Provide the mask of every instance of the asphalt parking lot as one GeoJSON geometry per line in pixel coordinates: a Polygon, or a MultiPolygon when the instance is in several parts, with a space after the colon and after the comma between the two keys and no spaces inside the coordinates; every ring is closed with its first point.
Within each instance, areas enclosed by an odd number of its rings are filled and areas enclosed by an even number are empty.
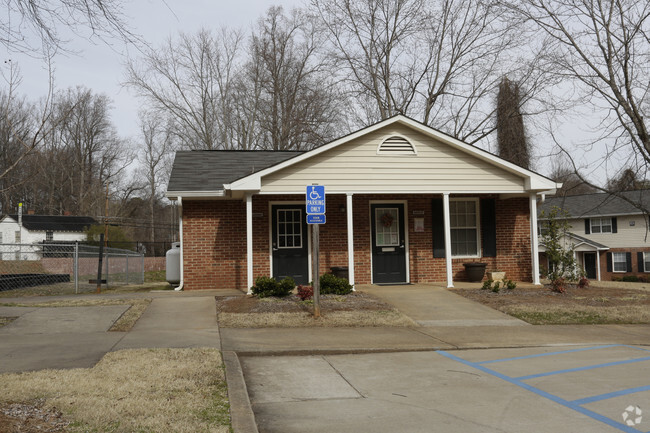
{"type": "Polygon", "coordinates": [[[252,405],[260,432],[513,432],[650,432],[650,349],[642,346],[608,344],[525,348],[331,355],[242,357],[241,362],[252,405]]]}

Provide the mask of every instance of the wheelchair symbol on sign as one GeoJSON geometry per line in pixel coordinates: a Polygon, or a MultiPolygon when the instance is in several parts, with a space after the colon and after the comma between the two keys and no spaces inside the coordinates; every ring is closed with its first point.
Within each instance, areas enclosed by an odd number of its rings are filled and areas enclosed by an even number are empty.
{"type": "Polygon", "coordinates": [[[316,189],[313,185],[310,193],[309,196],[311,200],[317,200],[321,198],[316,189]]]}

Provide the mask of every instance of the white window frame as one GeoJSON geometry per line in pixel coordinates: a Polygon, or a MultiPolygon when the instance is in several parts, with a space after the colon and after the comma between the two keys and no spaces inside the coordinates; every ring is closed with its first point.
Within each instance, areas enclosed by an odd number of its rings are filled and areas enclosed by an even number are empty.
{"type": "Polygon", "coordinates": [[[617,273],[626,273],[627,271],[627,256],[625,252],[612,252],[612,272],[617,273]],[[616,268],[617,262],[618,264],[622,263],[623,264],[623,270],[617,270],[616,268]],[[617,256],[623,258],[622,262],[620,260],[616,260],[617,256]]]}
{"type": "Polygon", "coordinates": [[[650,273],[650,252],[643,252],[644,264],[644,272],[649,273],[650,273]]]}
{"type": "Polygon", "coordinates": [[[600,218],[590,218],[590,225],[591,233],[600,234],[609,234],[613,233],[613,226],[611,217],[602,217],[600,218]],[[609,227],[609,231],[603,231],[603,227],[609,227]],[[607,224],[603,224],[604,221],[605,223],[608,219],[609,223],[607,224]]]}
{"type": "MultiPolygon", "coordinates": [[[[280,209],[276,209],[276,236],[277,248],[282,249],[292,249],[303,248],[303,231],[302,210],[297,207],[296,208],[280,209]],[[299,233],[292,233],[289,235],[286,232],[284,236],[292,236],[293,240],[295,241],[297,235],[300,241],[300,245],[287,246],[285,241],[285,246],[280,246],[280,223],[281,225],[279,214],[280,216],[280,212],[295,212],[297,211],[300,217],[299,226],[299,233]]],[[[292,218],[291,225],[295,224],[292,218]]],[[[286,224],[286,220],[285,222],[282,224],[286,224]]]]}
{"type": "MultiPolygon", "coordinates": [[[[468,202],[472,201],[475,202],[475,215],[476,219],[475,222],[475,226],[470,226],[456,227],[450,226],[450,234],[456,229],[476,229],[476,254],[472,255],[457,255],[453,254],[453,239],[451,240],[452,258],[479,258],[481,253],[481,242],[480,235],[481,231],[480,222],[480,206],[479,198],[469,197],[460,197],[456,198],[450,198],[450,202],[468,202]]],[[[452,211],[450,205],[450,225],[452,218],[452,211]]]]}
{"type": "Polygon", "coordinates": [[[54,233],[53,231],[46,231],[45,236],[46,241],[53,241],[54,233]]]}
{"type": "MultiPolygon", "coordinates": [[[[399,247],[402,241],[401,236],[400,229],[399,208],[395,207],[376,207],[374,216],[375,220],[375,243],[377,247],[399,247]],[[397,230],[397,238],[396,242],[387,242],[384,236],[384,242],[380,243],[377,240],[377,235],[380,234],[379,225],[378,226],[377,216],[380,210],[384,213],[388,210],[396,210],[396,216],[391,227],[395,227],[397,230]]],[[[381,234],[386,234],[382,226],[381,234]]]]}

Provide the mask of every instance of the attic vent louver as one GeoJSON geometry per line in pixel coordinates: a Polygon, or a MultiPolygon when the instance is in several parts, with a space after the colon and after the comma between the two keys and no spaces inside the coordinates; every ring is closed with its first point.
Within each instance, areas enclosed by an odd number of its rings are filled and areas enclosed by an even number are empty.
{"type": "Polygon", "coordinates": [[[412,143],[405,138],[400,136],[391,136],[383,141],[380,145],[377,152],[378,154],[397,155],[411,155],[416,154],[416,150],[412,143]]]}

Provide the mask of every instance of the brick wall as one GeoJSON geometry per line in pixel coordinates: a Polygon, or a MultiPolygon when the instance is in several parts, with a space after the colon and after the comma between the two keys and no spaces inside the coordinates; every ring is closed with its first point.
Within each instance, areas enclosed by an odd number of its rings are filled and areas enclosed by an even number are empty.
{"type": "MultiPolygon", "coordinates": [[[[184,280],[186,289],[231,288],[246,290],[246,256],[245,203],[241,201],[199,201],[183,200],[184,280]]],[[[353,196],[354,221],[355,279],[358,284],[369,284],[371,280],[370,202],[374,200],[390,200],[401,201],[409,197],[405,209],[408,225],[410,276],[411,282],[440,282],[446,279],[445,258],[433,258],[431,195],[360,195],[353,196]],[[424,232],[416,233],[414,227],[414,218],[424,218],[424,232]]],[[[488,262],[488,271],[497,268],[507,273],[507,278],[520,281],[531,281],[530,226],[527,198],[515,198],[497,201],[497,258],[453,259],[454,278],[460,280],[465,279],[463,263],[470,261],[488,262]]],[[[347,216],[340,209],[346,205],[346,196],[330,194],[327,198],[327,224],[320,226],[320,272],[324,273],[334,266],[347,266],[347,216]]],[[[270,202],[302,202],[303,195],[290,196],[253,196],[253,258],[254,276],[270,275],[270,202]]]]}

